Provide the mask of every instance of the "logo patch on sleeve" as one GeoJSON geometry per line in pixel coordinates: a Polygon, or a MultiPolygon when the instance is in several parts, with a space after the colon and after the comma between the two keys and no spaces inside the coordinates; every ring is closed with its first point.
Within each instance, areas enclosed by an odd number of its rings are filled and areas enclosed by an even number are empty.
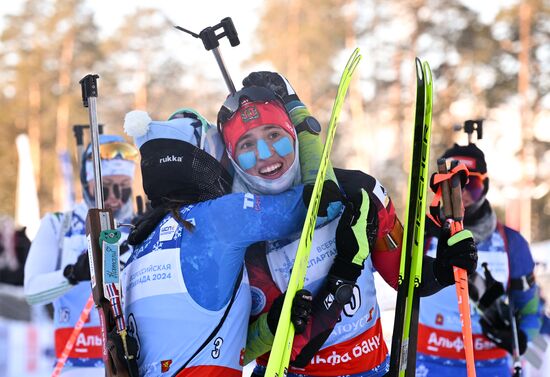
{"type": "Polygon", "coordinates": [[[246,193],[245,192],[244,197],[243,209],[252,208],[254,208],[254,195],[250,193],[246,193]]]}
{"type": "Polygon", "coordinates": [[[172,240],[176,231],[178,227],[178,223],[177,222],[174,218],[170,218],[167,222],[164,223],[160,229],[159,239],[161,242],[166,241],[172,240]]]}
{"type": "Polygon", "coordinates": [[[389,197],[386,190],[377,179],[376,182],[373,192],[380,202],[381,203],[386,207],[388,206],[389,202],[389,197]]]}
{"type": "Polygon", "coordinates": [[[171,358],[170,360],[165,360],[161,361],[161,372],[164,373],[168,371],[170,369],[172,362],[171,358]]]}
{"type": "Polygon", "coordinates": [[[251,285],[250,287],[252,303],[251,310],[251,315],[255,316],[260,314],[265,307],[267,300],[265,295],[263,291],[257,287],[251,285]]]}

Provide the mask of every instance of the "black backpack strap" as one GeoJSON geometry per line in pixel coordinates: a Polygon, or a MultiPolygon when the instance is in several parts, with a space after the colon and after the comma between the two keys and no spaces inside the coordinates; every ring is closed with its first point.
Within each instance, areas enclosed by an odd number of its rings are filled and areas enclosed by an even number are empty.
{"type": "Polygon", "coordinates": [[[536,283],[534,274],[532,272],[528,274],[516,279],[511,279],[510,284],[510,289],[515,290],[522,291],[526,291],[533,287],[536,283]]]}
{"type": "Polygon", "coordinates": [[[244,267],[242,267],[235,283],[235,284],[232,296],[220,321],[209,336],[203,343],[187,361],[171,376],[174,377],[184,369],[206,346],[216,335],[219,331],[224,323],[235,300],[243,275],[243,271],[244,267]]]}

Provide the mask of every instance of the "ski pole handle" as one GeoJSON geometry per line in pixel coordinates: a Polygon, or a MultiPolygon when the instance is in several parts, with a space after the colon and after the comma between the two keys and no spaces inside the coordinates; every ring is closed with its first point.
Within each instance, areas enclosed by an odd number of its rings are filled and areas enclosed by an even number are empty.
{"type": "Polygon", "coordinates": [[[483,131],[483,123],[484,119],[476,119],[474,120],[465,120],[463,128],[465,133],[467,133],[468,137],[468,144],[472,144],[473,140],[473,133],[476,132],[477,134],[477,140],[482,139],[483,134],[482,129],[483,131]]]}
{"type": "MultiPolygon", "coordinates": [[[[445,219],[450,219],[452,216],[452,209],[450,193],[450,189],[448,181],[441,182],[442,188],[442,205],[445,219]]],[[[447,166],[445,158],[441,158],[437,160],[438,173],[443,174],[447,174],[448,172],[447,166]]]]}
{"type": "MultiPolygon", "coordinates": [[[[464,211],[462,199],[462,189],[459,175],[457,174],[452,175],[451,182],[451,193],[452,215],[454,229],[452,229],[452,235],[459,231],[463,230],[463,215],[464,211]]],[[[458,165],[458,161],[454,160],[451,163],[451,169],[454,169],[458,165]]]]}
{"type": "MultiPolygon", "coordinates": [[[[217,39],[219,39],[226,35],[232,47],[239,45],[240,43],[236,29],[231,18],[227,17],[222,19],[219,25],[215,26],[214,28],[221,26],[224,32],[217,36],[217,39]]],[[[222,59],[218,46],[212,50],[225,82],[231,94],[235,94],[236,89],[230,76],[222,59]]]]}
{"type": "MultiPolygon", "coordinates": [[[[462,332],[468,377],[476,377],[474,351],[472,332],[472,322],[471,322],[467,274],[465,270],[457,267],[453,267],[454,277],[462,328],[462,332]]],[[[458,173],[451,176],[451,205],[452,209],[451,232],[451,236],[464,229],[463,224],[463,214],[464,210],[462,200],[462,187],[458,173]]],[[[451,169],[458,165],[458,161],[451,162],[451,169]]]]}

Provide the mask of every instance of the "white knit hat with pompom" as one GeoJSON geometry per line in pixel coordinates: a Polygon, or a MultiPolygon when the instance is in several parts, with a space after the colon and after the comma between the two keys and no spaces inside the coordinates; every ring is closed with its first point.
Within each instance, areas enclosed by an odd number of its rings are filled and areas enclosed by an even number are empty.
{"type": "Polygon", "coordinates": [[[126,114],[123,127],[126,134],[132,137],[137,138],[145,135],[149,130],[149,124],[153,121],[149,115],[146,111],[139,110],[135,110],[129,112],[126,114]]]}

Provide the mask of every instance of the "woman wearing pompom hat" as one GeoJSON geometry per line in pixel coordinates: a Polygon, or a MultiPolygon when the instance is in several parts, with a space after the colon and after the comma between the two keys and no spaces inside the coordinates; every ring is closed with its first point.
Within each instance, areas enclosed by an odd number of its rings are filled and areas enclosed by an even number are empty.
{"type": "MultiPolygon", "coordinates": [[[[123,286],[129,333],[139,343],[138,363],[141,376],[175,375],[220,376],[241,376],[248,315],[250,310],[250,295],[247,274],[243,268],[244,254],[247,246],[258,241],[285,237],[299,230],[305,218],[309,190],[300,185],[278,195],[262,196],[246,193],[230,194],[232,179],[220,162],[223,150],[216,130],[189,108],[188,116],[173,116],[171,120],[162,122],[151,121],[145,113],[130,112],[125,123],[125,131],[133,137],[140,151],[143,186],[153,208],[136,226],[129,238],[136,247],[123,273],[123,286]]],[[[304,294],[294,301],[306,307],[305,311],[298,313],[295,319],[306,321],[308,294],[304,294]]],[[[339,194],[326,192],[320,211],[325,210],[329,202],[339,200],[339,194]]],[[[276,317],[280,314],[271,312],[276,317]]]]}
{"type": "MultiPolygon", "coordinates": [[[[54,307],[55,347],[56,358],[61,358],[65,346],[91,292],[85,223],[88,209],[94,206],[94,191],[95,185],[90,145],[81,158],[80,178],[85,202],[76,205],[71,211],[46,214],[42,220],[37,234],[32,243],[25,266],[25,279],[24,288],[27,301],[32,304],[44,304],[52,302],[54,307]]],[[[120,223],[129,223],[133,217],[132,190],[136,160],[138,153],[137,149],[119,136],[111,135],[100,135],[99,139],[105,206],[113,211],[115,219],[120,223]]],[[[97,310],[92,310],[79,338],[85,340],[77,342],[69,356],[61,373],[62,376],[104,376],[105,372],[103,363],[100,321],[97,310]]],[[[126,259],[130,251],[126,245],[120,252],[126,251],[121,258],[126,259]]],[[[122,242],[128,235],[127,228],[122,227],[122,242]]]]}
{"type": "MultiPolygon", "coordinates": [[[[289,376],[336,376],[373,377],[385,375],[389,366],[388,351],[383,339],[373,273],[375,268],[392,288],[397,288],[402,236],[403,231],[390,198],[385,189],[377,179],[362,172],[347,170],[329,168],[327,178],[337,180],[350,199],[344,210],[334,206],[331,214],[319,223],[314,234],[309,260],[305,288],[314,293],[312,316],[305,331],[294,338],[289,376]],[[367,343],[365,348],[355,346],[367,343]]],[[[218,115],[218,127],[222,131],[227,151],[236,173],[233,189],[239,191],[245,189],[258,194],[287,190],[301,181],[308,182],[315,179],[319,164],[321,148],[318,136],[320,128],[285,77],[273,72],[253,72],[243,80],[244,88],[227,98],[218,115]]],[[[253,306],[245,361],[257,356],[253,377],[264,376],[276,325],[269,322],[269,310],[279,305],[280,294],[286,290],[299,239],[298,235],[292,238],[268,242],[250,249],[246,256],[246,264],[250,280],[253,306]]],[[[446,257],[435,258],[427,257],[424,261],[421,295],[431,294],[444,287],[436,279],[433,267],[447,264],[446,257]]],[[[457,259],[470,254],[470,249],[454,252],[457,259]]],[[[448,266],[443,272],[452,276],[452,269],[448,266]]]]}
{"type": "MultiPolygon", "coordinates": [[[[533,274],[534,262],[527,242],[518,232],[500,223],[486,196],[489,188],[489,181],[484,153],[473,142],[465,146],[454,144],[441,157],[463,163],[469,169],[469,179],[462,191],[464,210],[464,227],[473,233],[477,247],[479,260],[476,273],[470,276],[470,298],[478,305],[478,309],[472,312],[472,329],[475,349],[476,371],[478,377],[510,375],[510,357],[514,351],[514,338],[507,306],[504,302],[508,293],[518,316],[518,353],[524,354],[528,341],[538,334],[541,325],[538,290],[533,274]]],[[[455,288],[447,288],[430,297],[422,298],[420,305],[417,368],[417,372],[425,376],[466,375],[465,356],[461,342],[458,346],[454,339],[461,340],[460,316],[456,302],[455,288]]],[[[429,256],[435,254],[439,235],[433,232],[434,227],[427,227],[427,247],[429,256]]]]}

